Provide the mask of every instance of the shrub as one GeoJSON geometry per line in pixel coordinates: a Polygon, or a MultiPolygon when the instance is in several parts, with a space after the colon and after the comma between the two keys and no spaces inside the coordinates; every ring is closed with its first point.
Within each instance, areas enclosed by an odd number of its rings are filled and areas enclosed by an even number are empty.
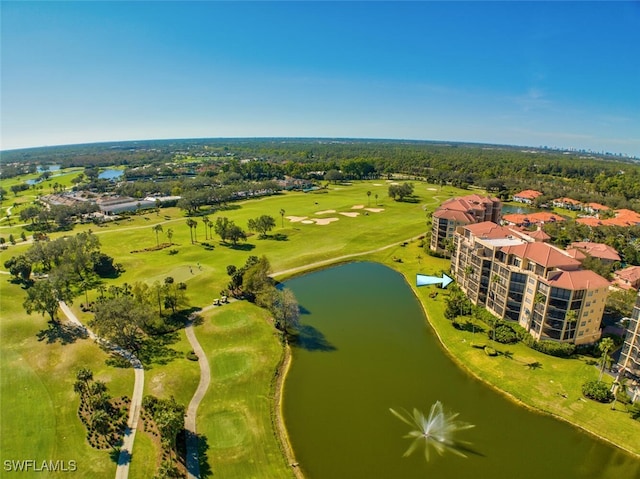
{"type": "Polygon", "coordinates": [[[186,358],[192,361],[198,361],[198,357],[196,353],[194,351],[190,351],[186,354],[186,358]]]}
{"type": "Polygon", "coordinates": [[[640,402],[634,402],[629,408],[629,412],[632,418],[636,420],[640,420],[640,402]]]}
{"type": "MultiPolygon", "coordinates": [[[[518,338],[516,334],[510,325],[502,324],[497,326],[495,330],[495,340],[501,343],[506,344],[514,343],[518,342],[518,338]]],[[[493,331],[489,330],[487,334],[491,337],[493,337],[493,331]]]]}
{"type": "Polygon", "coordinates": [[[525,328],[516,323],[512,323],[514,324],[510,324],[511,329],[513,330],[516,335],[518,340],[526,343],[528,339],[529,338],[533,339],[533,338],[525,328]]]}
{"type": "Polygon", "coordinates": [[[592,399],[599,402],[606,403],[611,402],[614,398],[613,394],[610,390],[608,385],[601,381],[593,380],[587,382],[583,384],[582,389],[583,394],[588,398],[592,399]]]}
{"type": "Polygon", "coordinates": [[[487,346],[483,343],[476,343],[472,342],[470,343],[473,348],[483,349],[487,346]]]}
{"type": "Polygon", "coordinates": [[[575,345],[568,343],[562,343],[550,340],[542,340],[538,341],[534,341],[531,347],[536,350],[545,354],[557,357],[562,357],[567,358],[573,355],[575,351],[575,345]]]}
{"type": "Polygon", "coordinates": [[[497,352],[494,348],[487,346],[484,349],[485,354],[486,354],[489,356],[497,356],[497,352]]]}

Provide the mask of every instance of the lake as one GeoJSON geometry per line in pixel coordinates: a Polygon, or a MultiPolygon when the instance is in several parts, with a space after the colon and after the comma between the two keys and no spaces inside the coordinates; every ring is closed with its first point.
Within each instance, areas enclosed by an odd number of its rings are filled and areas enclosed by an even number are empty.
{"type": "Polygon", "coordinates": [[[503,205],[501,210],[503,215],[508,214],[526,214],[535,212],[542,211],[542,210],[530,207],[524,206],[503,205]]]}
{"type": "Polygon", "coordinates": [[[597,440],[566,423],[530,411],[517,405],[462,371],[444,352],[424,316],[421,306],[402,276],[389,268],[375,263],[353,263],[298,277],[286,282],[285,286],[293,290],[302,308],[302,340],[293,349],[293,362],[285,383],[283,406],[284,418],[297,459],[308,479],[368,478],[409,479],[413,478],[566,479],[591,478],[595,479],[640,477],[640,462],[616,448],[597,440]],[[391,414],[389,408],[397,410],[417,408],[427,415],[432,404],[439,400],[447,410],[460,413],[459,420],[475,424],[475,428],[461,432],[457,438],[471,442],[474,453],[465,459],[448,453],[439,457],[433,450],[427,463],[421,449],[408,457],[401,457],[412,441],[403,438],[411,429],[391,414]]]}
{"type": "Polygon", "coordinates": [[[124,175],[124,171],[122,170],[111,169],[107,169],[102,171],[101,171],[98,176],[99,179],[103,179],[114,180],[119,178],[124,175]]]}

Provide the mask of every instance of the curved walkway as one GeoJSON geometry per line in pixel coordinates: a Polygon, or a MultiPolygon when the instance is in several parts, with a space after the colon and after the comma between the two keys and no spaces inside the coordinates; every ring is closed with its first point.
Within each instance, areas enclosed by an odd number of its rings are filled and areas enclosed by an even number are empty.
{"type": "Polygon", "coordinates": [[[131,399],[128,422],[118,460],[115,479],[127,479],[130,465],[137,426],[139,419],[144,387],[144,371],[142,363],[132,353],[112,344],[101,338],[84,326],[65,302],[61,301],[59,303],[61,309],[70,321],[82,328],[87,332],[88,336],[100,344],[109,348],[129,361],[132,365],[134,369],[135,380],[133,393],[131,399]]]}
{"type": "MultiPolygon", "coordinates": [[[[210,372],[210,367],[205,353],[197,339],[193,326],[193,319],[191,319],[185,329],[186,336],[193,350],[197,356],[200,369],[200,380],[197,388],[189,404],[185,418],[186,452],[186,463],[188,479],[200,479],[200,473],[198,451],[198,438],[196,430],[196,425],[197,409],[209,386],[211,377],[210,372]]],[[[205,312],[213,307],[209,306],[199,312],[205,312]]]]}

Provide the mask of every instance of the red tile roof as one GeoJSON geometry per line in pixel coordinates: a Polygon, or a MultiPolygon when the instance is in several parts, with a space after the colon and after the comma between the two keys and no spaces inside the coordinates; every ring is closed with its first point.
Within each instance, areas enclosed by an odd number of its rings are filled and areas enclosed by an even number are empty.
{"type": "Polygon", "coordinates": [[[544,194],[540,192],[535,190],[524,190],[516,194],[514,194],[514,197],[516,197],[528,199],[532,200],[544,194]]]}
{"type": "Polygon", "coordinates": [[[533,223],[553,222],[566,221],[563,217],[552,213],[542,212],[536,212],[538,213],[522,214],[513,214],[503,215],[503,220],[509,223],[512,223],[518,225],[526,223],[533,223]]]}
{"type": "Polygon", "coordinates": [[[582,250],[591,256],[601,259],[613,261],[620,261],[621,259],[617,251],[613,248],[605,244],[600,243],[588,242],[574,242],[570,244],[570,248],[582,250]]]}
{"type": "Polygon", "coordinates": [[[476,220],[472,215],[463,211],[443,208],[440,208],[433,213],[433,216],[437,218],[448,219],[446,220],[455,221],[461,223],[472,223],[476,220]]]}
{"type": "Polygon", "coordinates": [[[537,241],[545,241],[551,238],[550,235],[546,234],[542,229],[538,228],[536,231],[528,232],[523,232],[532,238],[537,241]]]}
{"type": "Polygon", "coordinates": [[[598,211],[606,211],[610,210],[610,208],[604,205],[598,203],[592,202],[588,203],[586,205],[594,210],[598,211]]]}
{"type": "Polygon", "coordinates": [[[580,261],[584,260],[588,256],[578,249],[569,249],[565,251],[569,256],[575,259],[580,261]]]}
{"type": "Polygon", "coordinates": [[[561,250],[547,243],[535,242],[520,245],[503,247],[502,251],[507,254],[513,254],[519,257],[528,259],[546,268],[555,267],[561,268],[574,269],[580,266],[580,262],[570,257],[561,250]]]}
{"type": "Polygon", "coordinates": [[[508,228],[501,226],[489,221],[488,221],[478,223],[465,226],[465,228],[469,231],[475,236],[479,238],[504,238],[509,236],[513,234],[514,232],[508,228]]]}
{"type": "Polygon", "coordinates": [[[568,204],[577,205],[581,204],[581,202],[577,200],[570,198],[565,197],[561,198],[558,198],[553,200],[553,202],[568,204]]]}
{"type": "Polygon", "coordinates": [[[615,210],[615,218],[601,219],[587,217],[585,218],[578,218],[576,221],[581,224],[585,224],[593,227],[602,226],[616,226],[625,227],[639,225],[640,223],[640,215],[634,211],[626,209],[622,209],[618,210],[615,210]]]}
{"type": "Polygon", "coordinates": [[[616,283],[623,288],[627,289],[630,287],[637,288],[640,283],[640,266],[629,266],[629,267],[616,271],[614,275],[616,279],[616,283]]]}
{"type": "Polygon", "coordinates": [[[589,290],[608,287],[610,282],[596,273],[590,270],[578,270],[576,271],[559,271],[552,273],[548,282],[550,286],[572,290],[589,290]]]}
{"type": "Polygon", "coordinates": [[[456,221],[462,223],[475,223],[477,218],[474,214],[484,217],[490,206],[495,203],[499,204],[500,200],[496,198],[485,197],[475,194],[462,197],[450,199],[442,203],[440,207],[432,214],[437,218],[442,218],[456,221]]]}
{"type": "Polygon", "coordinates": [[[576,222],[580,224],[584,224],[588,226],[594,227],[601,226],[603,222],[599,219],[594,217],[582,217],[576,219],[576,222]]]}

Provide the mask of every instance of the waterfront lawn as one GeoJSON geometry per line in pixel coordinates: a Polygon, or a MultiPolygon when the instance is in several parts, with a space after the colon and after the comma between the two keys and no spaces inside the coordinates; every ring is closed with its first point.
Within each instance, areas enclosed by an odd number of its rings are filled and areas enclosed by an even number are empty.
{"type": "MultiPolygon", "coordinates": [[[[462,331],[454,328],[449,320],[444,317],[446,290],[415,286],[415,276],[417,272],[430,275],[448,269],[449,261],[426,256],[418,246],[418,242],[414,242],[404,248],[396,247],[368,258],[381,262],[401,272],[423,305],[431,325],[441,340],[443,347],[453,360],[473,375],[505,392],[508,396],[524,405],[566,420],[631,452],[640,455],[640,421],[633,420],[620,404],[615,410],[611,410],[611,404],[601,404],[583,397],[581,391],[582,385],[589,380],[597,379],[599,374],[598,368],[588,364],[586,358],[562,359],[540,353],[522,344],[506,345],[491,341],[486,332],[462,331]],[[472,342],[481,343],[491,346],[500,353],[497,357],[488,357],[482,349],[470,347],[472,342]],[[428,296],[435,291],[439,292],[435,299],[428,296]],[[402,263],[392,261],[393,257],[402,259],[402,263]]],[[[605,375],[604,380],[611,383],[612,379],[605,375]]],[[[479,321],[478,326],[489,329],[479,321]]]]}
{"type": "Polygon", "coordinates": [[[286,463],[273,428],[272,418],[274,402],[273,391],[275,371],[282,357],[283,349],[278,333],[275,329],[267,312],[250,303],[234,302],[206,312],[204,323],[194,329],[199,341],[206,352],[211,371],[211,383],[197,413],[197,430],[207,445],[205,470],[210,470],[213,476],[243,479],[248,477],[293,478],[292,470],[286,463]]]}

